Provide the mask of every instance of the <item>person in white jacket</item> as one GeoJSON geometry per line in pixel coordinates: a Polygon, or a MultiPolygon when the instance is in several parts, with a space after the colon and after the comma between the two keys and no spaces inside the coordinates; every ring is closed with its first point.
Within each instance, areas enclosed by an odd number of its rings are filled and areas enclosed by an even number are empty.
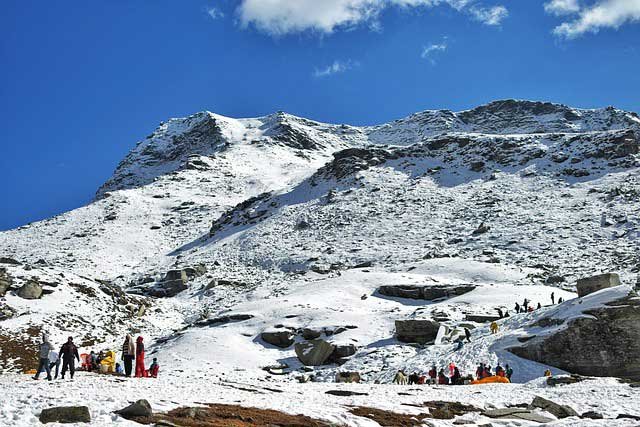
{"type": "Polygon", "coordinates": [[[55,372],[54,379],[57,379],[59,374],[60,361],[59,356],[57,352],[53,350],[52,349],[49,353],[49,369],[52,370],[55,366],[55,372]]]}
{"type": "Polygon", "coordinates": [[[53,348],[46,334],[42,334],[42,342],[39,348],[39,365],[36,374],[33,378],[38,381],[41,371],[45,370],[47,374],[47,380],[52,381],[49,362],[49,353],[53,348]]]}

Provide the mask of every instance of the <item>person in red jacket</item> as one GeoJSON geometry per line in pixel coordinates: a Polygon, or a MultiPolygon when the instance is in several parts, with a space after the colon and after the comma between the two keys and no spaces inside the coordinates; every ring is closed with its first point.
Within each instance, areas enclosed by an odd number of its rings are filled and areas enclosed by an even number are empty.
{"type": "Polygon", "coordinates": [[[145,372],[144,357],[145,351],[143,341],[143,337],[139,336],[136,341],[136,352],[135,361],[136,359],[135,377],[145,377],[145,372]]]}

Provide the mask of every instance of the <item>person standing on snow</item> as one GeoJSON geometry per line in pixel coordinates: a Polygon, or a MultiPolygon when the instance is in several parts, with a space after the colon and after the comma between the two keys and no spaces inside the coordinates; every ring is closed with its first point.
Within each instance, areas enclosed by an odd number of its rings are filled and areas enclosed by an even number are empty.
{"type": "Polygon", "coordinates": [[[61,378],[64,379],[67,369],[69,369],[70,373],[71,379],[73,379],[75,372],[75,361],[80,361],[78,350],[74,343],[72,337],[68,337],[68,341],[64,344],[62,346],[59,353],[59,357],[63,360],[62,367],[61,378]]]}
{"type": "Polygon", "coordinates": [[[55,374],[54,379],[58,378],[60,363],[60,361],[58,353],[53,350],[51,350],[49,354],[49,367],[51,371],[55,366],[55,374]]]}
{"type": "Polygon", "coordinates": [[[135,377],[139,378],[145,376],[145,369],[144,360],[145,350],[143,342],[143,337],[139,336],[136,341],[136,356],[135,354],[136,362],[135,377]]]}
{"type": "Polygon", "coordinates": [[[130,334],[127,334],[124,342],[122,348],[122,359],[124,362],[124,369],[126,377],[130,377],[132,373],[132,363],[135,358],[135,345],[133,339],[130,334]]]}
{"type": "Polygon", "coordinates": [[[513,374],[513,369],[508,365],[510,364],[506,364],[505,374],[508,380],[511,381],[511,377],[513,374]]]}
{"type": "Polygon", "coordinates": [[[555,303],[555,296],[554,292],[551,293],[551,297],[552,305],[556,304],[555,303]]]}
{"type": "Polygon", "coordinates": [[[449,368],[450,378],[454,374],[456,366],[452,361],[448,366],[449,368]]]}
{"type": "Polygon", "coordinates": [[[490,325],[490,329],[492,334],[496,334],[498,332],[499,328],[497,322],[493,321],[490,325]]]}
{"type": "Polygon", "coordinates": [[[42,342],[39,348],[39,364],[36,375],[32,378],[37,381],[41,372],[45,370],[47,374],[47,380],[52,381],[49,363],[49,354],[53,347],[49,341],[47,335],[43,333],[42,338],[42,342]]]}
{"type": "Polygon", "coordinates": [[[471,333],[469,329],[465,327],[464,329],[465,335],[466,338],[468,342],[471,342],[470,337],[471,337],[471,333]]]}
{"type": "Polygon", "coordinates": [[[515,306],[515,310],[516,314],[520,313],[520,306],[516,301],[515,306]]]}

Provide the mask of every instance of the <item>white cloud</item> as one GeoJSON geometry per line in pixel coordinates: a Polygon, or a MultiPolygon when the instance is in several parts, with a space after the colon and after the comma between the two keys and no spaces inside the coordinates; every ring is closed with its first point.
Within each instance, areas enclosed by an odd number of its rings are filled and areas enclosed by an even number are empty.
{"type": "Polygon", "coordinates": [[[488,25],[497,25],[509,14],[504,6],[484,7],[480,0],[293,0],[242,0],[237,9],[240,24],[244,29],[252,25],[259,30],[277,36],[308,31],[316,32],[322,34],[329,34],[339,29],[348,29],[364,23],[376,28],[380,12],[386,8],[394,6],[408,8],[423,7],[427,8],[443,5],[447,5],[460,12],[468,14],[474,19],[488,25]]]}
{"type": "Polygon", "coordinates": [[[349,60],[345,62],[343,61],[335,60],[332,64],[320,69],[314,69],[313,76],[317,78],[327,77],[335,74],[342,73],[351,69],[358,64],[349,60]]]}
{"type": "Polygon", "coordinates": [[[447,48],[446,37],[444,42],[438,43],[433,43],[428,46],[423,47],[421,55],[422,59],[427,59],[434,66],[436,62],[434,58],[435,54],[446,51],[447,48]]]}
{"type": "Polygon", "coordinates": [[[210,7],[206,9],[207,14],[213,19],[215,20],[224,17],[224,13],[218,9],[214,7],[210,7]]]}
{"type": "Polygon", "coordinates": [[[487,25],[500,25],[502,21],[508,16],[508,10],[503,6],[496,6],[488,8],[481,7],[475,6],[469,7],[469,11],[474,18],[475,19],[487,25]]]}
{"type": "Polygon", "coordinates": [[[578,0],[552,0],[544,4],[544,8],[547,13],[559,16],[572,14],[580,11],[581,8],[578,0]]]}
{"type": "Polygon", "coordinates": [[[572,21],[564,22],[553,30],[554,35],[570,39],[578,37],[587,33],[595,33],[604,28],[612,28],[616,29],[625,24],[640,21],[640,0],[600,0],[594,4],[581,8],[571,15],[575,17],[572,21]]]}

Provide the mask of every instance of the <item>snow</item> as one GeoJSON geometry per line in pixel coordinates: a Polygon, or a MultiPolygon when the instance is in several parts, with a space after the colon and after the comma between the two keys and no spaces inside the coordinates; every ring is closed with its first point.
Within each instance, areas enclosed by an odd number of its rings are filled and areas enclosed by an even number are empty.
{"type": "MultiPolygon", "coordinates": [[[[619,154],[625,139],[640,132],[638,116],[616,109],[581,110],[554,104],[501,101],[464,112],[426,111],[387,124],[363,127],[321,123],[281,112],[258,118],[234,119],[207,112],[165,121],[124,159],[90,205],[0,234],[0,255],[18,259],[23,265],[2,264],[17,287],[35,278],[49,291],[41,300],[24,300],[9,292],[0,302],[16,310],[17,316],[0,322],[0,333],[19,337],[32,326],[47,332],[58,346],[71,334],[85,342],[80,351],[118,349],[126,332],[141,333],[163,368],[159,380],[127,380],[81,374],[72,384],[33,382],[16,372],[17,360],[5,364],[0,387],[9,396],[0,406],[0,425],[30,425],[41,408],[54,404],[89,403],[96,425],[128,424],[111,413],[133,399],[148,398],[158,410],[200,402],[234,402],[312,416],[357,427],[374,423],[349,414],[346,405],[355,404],[409,412],[420,410],[402,404],[451,399],[487,407],[529,402],[536,393],[584,411],[594,409],[610,416],[625,412],[637,415],[637,390],[607,378],[556,388],[546,387],[539,378],[546,368],[563,375],[559,369],[518,358],[508,351],[531,323],[544,315],[569,320],[628,292],[638,279],[640,223],[640,165],[637,153],[619,154]],[[399,387],[388,384],[398,370],[426,372],[433,363],[442,368],[453,361],[464,374],[473,373],[478,362],[512,366],[515,384],[477,387],[409,387],[411,396],[398,396],[399,387]],[[304,373],[292,347],[283,350],[261,341],[262,331],[309,328],[328,331],[347,326],[340,334],[323,333],[322,338],[339,345],[354,344],[358,351],[343,366],[327,365],[304,373]],[[469,326],[473,339],[456,352],[442,330],[437,345],[407,345],[395,339],[395,320],[430,317],[446,315],[449,330],[469,326]],[[125,302],[101,289],[106,282],[131,290],[141,290],[141,279],[160,280],[168,270],[204,264],[207,272],[174,298],[154,299],[129,295],[125,302]],[[386,297],[376,292],[381,285],[475,285],[474,291],[444,300],[428,301],[386,297]],[[623,285],[576,299],[576,279],[611,270],[620,273],[623,285]],[[466,314],[495,314],[498,307],[513,316],[501,320],[498,334],[491,334],[487,325],[465,321],[466,314]],[[360,371],[365,385],[330,384],[338,370],[360,371]],[[201,327],[196,321],[247,313],[250,319],[201,327]],[[512,315],[513,305],[525,299],[545,307],[528,314],[512,315]],[[347,398],[325,395],[325,390],[337,388],[367,392],[369,396],[347,398]],[[271,375],[261,368],[286,364],[288,375],[271,375]],[[318,383],[298,384],[296,376],[313,374],[318,383]],[[565,303],[549,307],[551,291],[565,303]],[[473,233],[482,222],[490,227],[486,233],[473,233]],[[233,388],[240,383],[258,391],[253,393],[233,388]],[[348,157],[333,156],[348,148],[355,149],[348,157]],[[283,393],[267,392],[264,387],[279,387],[283,393]]],[[[552,425],[634,425],[628,421],[593,421],[557,420],[552,425]]],[[[476,414],[470,418],[478,425],[490,422],[476,414]]],[[[562,326],[537,331],[550,334],[562,326]]]]}

